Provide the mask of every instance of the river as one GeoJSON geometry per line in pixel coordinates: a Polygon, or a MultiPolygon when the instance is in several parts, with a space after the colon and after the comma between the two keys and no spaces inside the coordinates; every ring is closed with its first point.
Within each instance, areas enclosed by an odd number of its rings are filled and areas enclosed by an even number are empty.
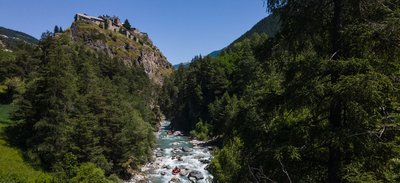
{"type": "Polygon", "coordinates": [[[192,141],[186,136],[182,135],[177,131],[172,135],[170,131],[170,122],[166,121],[162,121],[159,132],[157,134],[157,147],[154,151],[154,161],[144,166],[141,170],[148,182],[155,183],[182,182],[180,183],[191,182],[208,183],[212,182],[213,177],[210,172],[206,170],[208,167],[211,157],[210,147],[196,145],[200,142],[198,141],[192,141]],[[172,173],[176,166],[176,169],[181,171],[175,175],[172,173]]]}

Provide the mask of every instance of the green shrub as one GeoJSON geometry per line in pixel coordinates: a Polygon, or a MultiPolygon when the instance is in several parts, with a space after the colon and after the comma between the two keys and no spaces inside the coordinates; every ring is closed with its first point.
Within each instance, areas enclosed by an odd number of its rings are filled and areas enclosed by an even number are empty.
{"type": "Polygon", "coordinates": [[[73,183],[108,183],[113,181],[108,180],[104,174],[104,171],[96,166],[95,164],[91,163],[84,163],[78,168],[76,176],[72,178],[70,182],[73,183]]]}
{"type": "Polygon", "coordinates": [[[203,122],[200,118],[200,121],[196,124],[195,129],[190,132],[190,135],[200,140],[207,140],[209,139],[212,126],[209,124],[205,122],[203,122]]]}

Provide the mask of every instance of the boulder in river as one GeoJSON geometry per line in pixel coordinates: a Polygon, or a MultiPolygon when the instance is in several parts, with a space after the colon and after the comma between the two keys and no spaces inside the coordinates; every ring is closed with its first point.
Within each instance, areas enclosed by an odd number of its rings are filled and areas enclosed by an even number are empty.
{"type": "Polygon", "coordinates": [[[179,172],[180,176],[185,176],[189,173],[184,169],[181,169],[180,174],[179,172]]]}
{"type": "Polygon", "coordinates": [[[190,172],[188,176],[189,179],[192,177],[196,179],[197,180],[205,179],[204,178],[203,174],[199,171],[195,170],[194,170],[190,172]]]}
{"type": "Polygon", "coordinates": [[[136,174],[133,179],[135,182],[141,182],[146,180],[146,176],[141,174],[136,174]]]}
{"type": "Polygon", "coordinates": [[[201,159],[208,158],[203,154],[198,154],[196,155],[192,158],[200,160],[201,159]]]}
{"type": "Polygon", "coordinates": [[[178,168],[182,169],[180,170],[186,169],[184,170],[189,170],[189,168],[185,165],[179,165],[178,168]]]}
{"type": "Polygon", "coordinates": [[[163,176],[166,175],[166,172],[161,172],[162,177],[163,176]]]}
{"type": "Polygon", "coordinates": [[[190,152],[194,151],[190,148],[185,146],[183,148],[182,146],[182,151],[186,152],[190,152]]]}
{"type": "Polygon", "coordinates": [[[181,156],[177,156],[177,160],[179,161],[183,161],[183,158],[181,156]]]}
{"type": "Polygon", "coordinates": [[[206,159],[200,159],[199,161],[204,164],[209,164],[210,162],[210,160],[206,159]]]}
{"type": "Polygon", "coordinates": [[[183,133],[179,131],[175,131],[174,134],[176,136],[182,136],[183,134],[183,133]]]}
{"type": "Polygon", "coordinates": [[[171,183],[180,183],[181,181],[178,177],[174,177],[168,182],[171,183]]]}
{"type": "Polygon", "coordinates": [[[170,145],[175,146],[179,146],[181,144],[178,142],[174,142],[170,145]]]}
{"type": "Polygon", "coordinates": [[[192,177],[187,178],[191,181],[189,182],[196,183],[197,182],[196,178],[192,177]]]}
{"type": "Polygon", "coordinates": [[[157,152],[156,155],[156,157],[162,157],[164,155],[160,152],[157,152]]]}
{"type": "Polygon", "coordinates": [[[162,168],[166,169],[170,169],[173,168],[169,165],[163,165],[162,168]]]}

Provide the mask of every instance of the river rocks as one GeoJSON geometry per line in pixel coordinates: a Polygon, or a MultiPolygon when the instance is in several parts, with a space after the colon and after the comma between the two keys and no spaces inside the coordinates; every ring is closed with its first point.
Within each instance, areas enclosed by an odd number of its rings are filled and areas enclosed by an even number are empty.
{"type": "Polygon", "coordinates": [[[179,172],[180,176],[185,176],[189,173],[184,169],[181,169],[180,174],[179,172]]]}
{"type": "Polygon", "coordinates": [[[189,179],[192,177],[196,179],[196,180],[200,180],[205,178],[204,177],[202,173],[200,171],[194,170],[195,171],[191,171],[188,176],[189,179]]]}
{"type": "Polygon", "coordinates": [[[177,156],[177,160],[179,161],[183,161],[183,158],[181,156],[177,156]]]}
{"type": "Polygon", "coordinates": [[[210,160],[206,159],[200,159],[199,161],[204,164],[209,164],[210,162],[210,160]]]}
{"type": "Polygon", "coordinates": [[[179,165],[178,168],[180,168],[182,170],[189,170],[189,168],[187,166],[183,165],[179,165]]]}
{"type": "Polygon", "coordinates": [[[169,165],[163,165],[162,168],[167,169],[171,169],[173,168],[169,165]]]}
{"type": "Polygon", "coordinates": [[[180,178],[174,177],[168,182],[171,183],[179,183],[182,181],[179,179],[180,178]]]}
{"type": "Polygon", "coordinates": [[[136,174],[133,178],[134,182],[143,182],[147,179],[145,175],[140,174],[136,174]]]}
{"type": "Polygon", "coordinates": [[[158,159],[154,161],[153,165],[156,166],[160,166],[162,163],[162,161],[158,159]]]}
{"type": "Polygon", "coordinates": [[[179,131],[175,131],[173,134],[173,135],[178,136],[182,136],[183,134],[183,133],[179,131]]]}
{"type": "Polygon", "coordinates": [[[182,151],[185,152],[191,152],[194,150],[188,147],[184,146],[183,148],[182,146],[182,151]]]}
{"type": "Polygon", "coordinates": [[[202,154],[197,154],[199,155],[195,155],[194,158],[194,159],[198,159],[198,160],[202,159],[207,158],[206,156],[202,154]]]}
{"type": "Polygon", "coordinates": [[[148,163],[146,166],[147,170],[145,171],[148,176],[147,180],[151,182],[176,183],[180,182],[185,183],[195,182],[198,183],[210,183],[213,177],[209,172],[211,170],[204,170],[205,167],[209,165],[211,158],[211,154],[207,146],[192,146],[189,142],[187,137],[183,136],[176,136],[177,134],[168,127],[169,123],[161,123],[159,135],[158,148],[154,152],[154,156],[158,153],[162,153],[162,157],[153,158],[153,163],[148,163]],[[179,168],[180,172],[176,171],[172,171],[175,167],[179,168]],[[165,135],[171,130],[171,135],[167,136],[165,135]]]}
{"type": "Polygon", "coordinates": [[[181,144],[178,142],[174,142],[170,145],[175,146],[177,146],[181,144]]]}
{"type": "Polygon", "coordinates": [[[157,152],[156,155],[156,157],[162,157],[164,155],[160,152],[157,152]]]}
{"type": "Polygon", "coordinates": [[[190,143],[196,146],[200,144],[205,143],[203,141],[193,140],[191,140],[190,143]]]}
{"type": "Polygon", "coordinates": [[[188,177],[188,180],[189,178],[190,182],[195,183],[197,182],[196,178],[192,177],[188,177]]]}

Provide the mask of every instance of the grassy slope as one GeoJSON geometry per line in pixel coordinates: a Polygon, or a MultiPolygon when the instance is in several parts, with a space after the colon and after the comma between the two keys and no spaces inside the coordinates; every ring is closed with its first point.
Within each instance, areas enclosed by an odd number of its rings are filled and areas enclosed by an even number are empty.
{"type": "Polygon", "coordinates": [[[9,146],[5,138],[3,133],[4,129],[13,122],[9,119],[9,113],[11,110],[11,105],[0,105],[0,183],[19,182],[44,182],[37,179],[43,180],[50,177],[41,171],[36,170],[25,162],[24,162],[21,151],[19,149],[9,146]]]}

